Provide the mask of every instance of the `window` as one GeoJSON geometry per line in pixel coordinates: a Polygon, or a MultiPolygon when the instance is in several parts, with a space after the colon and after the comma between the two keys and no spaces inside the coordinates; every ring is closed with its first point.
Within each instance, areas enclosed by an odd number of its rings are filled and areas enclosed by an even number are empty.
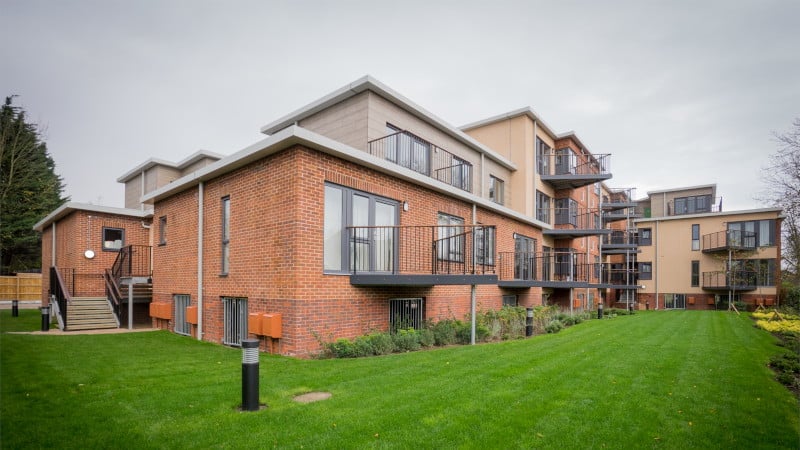
{"type": "Polygon", "coordinates": [[[639,262],[639,279],[644,280],[652,280],[652,262],[639,262]]]}
{"type": "Polygon", "coordinates": [[[435,244],[437,248],[437,253],[439,260],[457,262],[464,262],[464,230],[463,232],[464,219],[459,217],[453,216],[443,213],[439,213],[437,221],[438,225],[438,239],[435,244]]]}
{"type": "Polygon", "coordinates": [[[536,280],[536,261],[535,257],[536,245],[536,240],[526,236],[516,234],[514,238],[515,244],[514,278],[521,280],[536,280]]]}
{"type": "Polygon", "coordinates": [[[480,265],[494,265],[495,245],[495,228],[486,226],[488,227],[474,227],[474,235],[476,259],[476,263],[480,265]]]}
{"type": "Polygon", "coordinates": [[[731,238],[737,245],[741,245],[745,247],[764,247],[776,245],[775,226],[775,219],[763,220],[736,222],[732,222],[728,223],[728,231],[733,231],[731,238]]]}
{"type": "Polygon", "coordinates": [[[191,297],[188,295],[180,294],[176,294],[173,296],[175,312],[174,315],[175,319],[174,328],[175,333],[185,335],[190,335],[191,331],[191,325],[186,320],[186,308],[191,304],[191,297]]]}
{"type": "Polygon", "coordinates": [[[412,328],[415,329],[421,329],[424,323],[425,317],[425,304],[423,298],[402,298],[398,299],[390,299],[389,303],[390,309],[390,329],[393,334],[396,330],[412,328]]]}
{"type": "Polygon", "coordinates": [[[428,142],[408,132],[403,131],[399,128],[387,123],[386,128],[387,134],[394,137],[387,139],[386,145],[386,159],[407,168],[426,175],[430,175],[429,166],[431,146],[428,142]]]}
{"type": "Polygon", "coordinates": [[[652,229],[648,228],[644,228],[639,230],[639,245],[648,246],[652,245],[652,229]]]}
{"type": "Polygon", "coordinates": [[[665,309],[686,309],[686,294],[664,294],[665,309]]]}
{"type": "Polygon", "coordinates": [[[555,171],[556,175],[560,175],[575,174],[577,167],[577,159],[575,153],[569,148],[564,148],[556,150],[556,156],[555,171]]]}
{"type": "Polygon", "coordinates": [[[710,212],[711,210],[711,195],[700,195],[698,196],[692,196],[675,198],[674,203],[674,215],[690,214],[710,212]]]}
{"type": "MultiPolygon", "coordinates": [[[[470,186],[471,180],[471,171],[472,165],[464,159],[457,157],[453,155],[449,164],[451,168],[451,178],[449,184],[460,189],[470,192],[472,191],[472,187],[470,186]]],[[[501,199],[497,202],[502,204],[502,191],[501,194],[501,199]]],[[[436,178],[447,183],[447,180],[442,180],[437,176],[436,178]]]]}
{"type": "Polygon", "coordinates": [[[560,198],[555,201],[555,225],[570,224],[577,227],[578,204],[576,201],[570,198],[560,198]]]}
{"type": "Polygon", "coordinates": [[[691,224],[691,250],[695,251],[700,250],[700,224],[691,224]]]}
{"type": "Polygon", "coordinates": [[[496,203],[500,204],[504,204],[504,182],[501,180],[493,176],[490,176],[489,199],[496,203]]]}
{"type": "Polygon", "coordinates": [[[536,193],[536,219],[542,222],[550,224],[551,223],[550,216],[551,202],[551,198],[547,195],[537,190],[536,193]]]}
{"type": "Polygon", "coordinates": [[[700,262],[695,260],[696,261],[691,261],[691,286],[694,287],[699,287],[700,262]]]}
{"type": "Polygon", "coordinates": [[[366,271],[376,271],[391,272],[394,267],[396,255],[395,229],[390,227],[397,225],[397,202],[370,194],[336,185],[325,184],[324,217],[323,271],[327,272],[366,271]]]}
{"type": "Polygon", "coordinates": [[[776,259],[762,259],[755,261],[754,268],[757,272],[757,286],[775,286],[776,259]]]}
{"type": "Polygon", "coordinates": [[[167,241],[167,216],[163,216],[159,218],[159,245],[166,245],[167,241]]]}
{"type": "Polygon", "coordinates": [[[538,174],[543,175],[550,175],[550,164],[551,148],[545,143],[537,137],[536,140],[537,171],[538,174]]]}
{"type": "Polygon", "coordinates": [[[518,306],[518,299],[517,295],[503,295],[502,298],[502,306],[505,307],[514,307],[518,306]]]}
{"type": "Polygon", "coordinates": [[[102,232],[102,249],[105,251],[119,251],[124,245],[124,238],[125,230],[120,228],[103,227],[102,232]]]}
{"type": "Polygon", "coordinates": [[[246,338],[248,333],[247,322],[248,315],[247,298],[231,297],[222,297],[223,308],[224,312],[223,316],[224,324],[223,344],[235,346],[241,346],[241,341],[246,338]]]}
{"type": "Polygon", "coordinates": [[[221,240],[221,275],[227,275],[230,268],[230,197],[227,196],[222,198],[221,240]]]}

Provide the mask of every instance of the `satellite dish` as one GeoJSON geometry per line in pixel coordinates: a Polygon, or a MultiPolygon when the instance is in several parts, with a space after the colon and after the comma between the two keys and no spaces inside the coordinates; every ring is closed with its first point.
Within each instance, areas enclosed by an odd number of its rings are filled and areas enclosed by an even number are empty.
{"type": "Polygon", "coordinates": [[[85,251],[84,256],[88,259],[93,259],[95,255],[94,251],[89,249],[85,251]]]}

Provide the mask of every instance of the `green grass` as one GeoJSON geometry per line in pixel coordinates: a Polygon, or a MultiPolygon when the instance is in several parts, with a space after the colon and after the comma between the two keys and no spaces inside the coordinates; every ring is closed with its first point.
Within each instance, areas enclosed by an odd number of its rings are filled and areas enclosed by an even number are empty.
{"type": "MultiPolygon", "coordinates": [[[[260,358],[260,397],[269,407],[261,412],[237,412],[241,399],[241,351],[162,332],[83,336],[0,335],[0,438],[3,448],[181,448],[412,448],[797,448],[800,444],[800,407],[794,396],[776,381],[766,365],[770,356],[781,351],[770,334],[754,328],[748,317],[722,312],[652,312],[581,324],[556,334],[497,344],[458,347],[381,357],[341,360],[300,360],[264,355],[260,358]],[[293,395],[317,390],[333,392],[332,399],[310,404],[293,403],[293,395]]],[[[21,311],[20,319],[3,310],[0,325],[3,332],[26,320],[38,330],[38,311],[21,311]]]]}

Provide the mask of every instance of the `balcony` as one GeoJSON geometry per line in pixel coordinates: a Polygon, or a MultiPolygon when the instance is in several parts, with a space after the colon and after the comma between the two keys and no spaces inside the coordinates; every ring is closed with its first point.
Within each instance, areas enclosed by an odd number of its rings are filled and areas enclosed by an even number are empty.
{"type": "Polygon", "coordinates": [[[739,291],[751,291],[757,288],[758,273],[754,271],[744,270],[735,270],[727,272],[723,271],[711,272],[703,272],[703,280],[702,287],[704,290],[717,291],[728,291],[732,290],[739,291]]]}
{"type": "Polygon", "coordinates": [[[677,198],[667,201],[667,215],[669,216],[710,213],[722,211],[722,197],[711,198],[711,195],[697,195],[677,198]]]}
{"type": "Polygon", "coordinates": [[[590,265],[586,263],[586,255],[573,250],[543,253],[513,252],[500,252],[499,257],[499,286],[509,288],[543,287],[548,288],[571,288],[588,287],[593,272],[590,265]]]}
{"type": "Polygon", "coordinates": [[[757,249],[756,240],[756,233],[751,231],[730,230],[707,234],[702,236],[702,252],[709,253],[730,251],[753,251],[757,249]]]}
{"type": "Polygon", "coordinates": [[[394,226],[348,227],[350,259],[350,284],[360,286],[414,286],[496,284],[495,265],[495,227],[484,225],[432,225],[428,226],[394,226]]]}
{"type": "Polygon", "coordinates": [[[467,192],[472,192],[473,167],[471,163],[421,138],[406,131],[399,131],[392,134],[368,142],[368,150],[370,154],[391,162],[467,192]]]}
{"type": "Polygon", "coordinates": [[[602,250],[603,254],[618,254],[639,253],[638,246],[638,236],[636,232],[628,231],[615,230],[603,236],[602,245],[602,250]]]}
{"type": "Polygon", "coordinates": [[[572,207],[554,208],[555,216],[555,228],[551,229],[543,230],[543,233],[558,239],[570,239],[587,236],[602,234],[610,234],[612,230],[603,228],[599,209],[580,208],[572,207]]]}
{"type": "Polygon", "coordinates": [[[602,196],[602,207],[604,211],[611,211],[636,207],[638,203],[633,199],[635,194],[635,188],[628,188],[624,189],[611,189],[608,194],[602,196]]]}
{"type": "Polygon", "coordinates": [[[610,154],[595,155],[587,154],[578,155],[568,148],[564,148],[544,153],[542,157],[546,163],[540,164],[540,175],[542,180],[548,182],[556,189],[573,189],[609,179],[613,176],[609,172],[610,154]],[[549,162],[555,162],[552,166],[549,162]]]}
{"type": "Polygon", "coordinates": [[[639,289],[638,280],[639,280],[638,273],[633,267],[627,269],[624,264],[616,263],[604,263],[599,265],[601,268],[601,276],[598,284],[591,287],[615,289],[627,289],[625,290],[639,289]]]}

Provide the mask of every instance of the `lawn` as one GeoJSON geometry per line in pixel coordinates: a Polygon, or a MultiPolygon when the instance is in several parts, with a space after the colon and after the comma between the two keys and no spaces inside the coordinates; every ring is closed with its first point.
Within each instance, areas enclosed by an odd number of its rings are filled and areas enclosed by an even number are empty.
{"type": "Polygon", "coordinates": [[[260,361],[260,397],[269,407],[259,412],[238,412],[241,396],[241,351],[160,331],[114,335],[70,336],[7,334],[12,329],[40,327],[38,309],[11,319],[9,310],[0,314],[0,440],[3,448],[412,448],[798,448],[800,444],[800,404],[788,390],[776,382],[766,365],[770,356],[782,351],[769,333],[754,328],[750,318],[725,312],[648,312],[606,320],[592,320],[554,334],[516,341],[350,360],[299,360],[262,354],[260,361]],[[292,396],[316,390],[332,392],[332,399],[310,404],[295,403],[292,396]]]}

